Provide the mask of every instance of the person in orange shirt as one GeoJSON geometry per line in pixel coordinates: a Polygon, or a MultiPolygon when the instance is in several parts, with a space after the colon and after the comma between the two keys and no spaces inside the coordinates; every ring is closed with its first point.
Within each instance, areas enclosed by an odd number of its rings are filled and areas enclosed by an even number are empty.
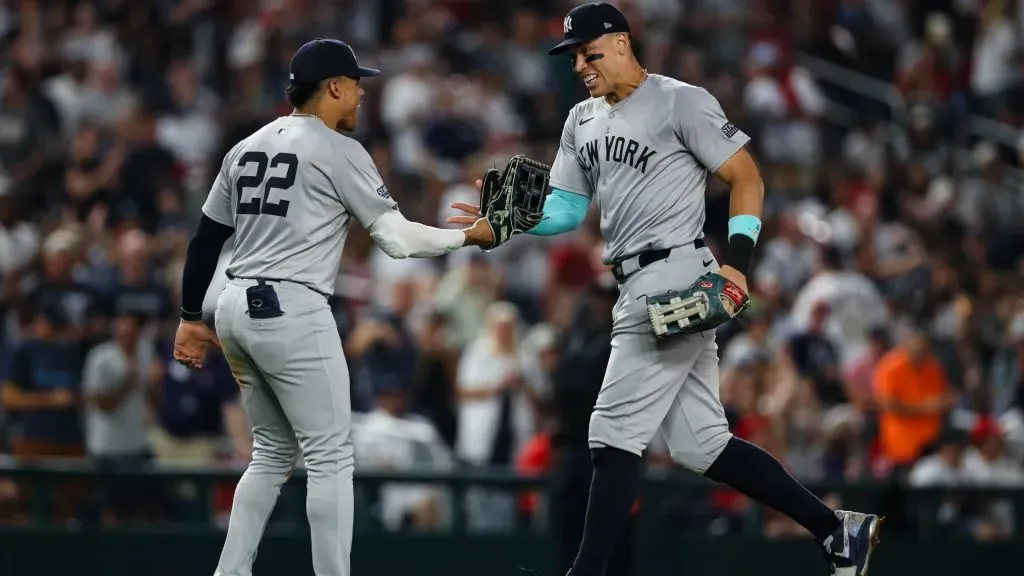
{"type": "Polygon", "coordinates": [[[932,352],[928,334],[918,326],[901,345],[884,355],[877,364],[874,376],[874,391],[879,411],[879,441],[881,454],[898,470],[913,463],[938,435],[945,416],[956,404],[957,398],[950,388],[940,362],[932,352]]]}

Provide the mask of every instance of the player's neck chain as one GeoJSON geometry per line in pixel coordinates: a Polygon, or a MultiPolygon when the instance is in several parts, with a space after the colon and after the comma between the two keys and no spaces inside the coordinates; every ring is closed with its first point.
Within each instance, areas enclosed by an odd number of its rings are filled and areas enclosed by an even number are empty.
{"type": "Polygon", "coordinates": [[[642,69],[642,77],[640,81],[634,89],[635,90],[637,89],[645,83],[649,76],[648,72],[646,69],[642,69]]]}
{"type": "Polygon", "coordinates": [[[617,98],[615,101],[611,101],[608,103],[613,105],[619,103],[633,93],[638,89],[645,83],[649,76],[648,71],[644,68],[642,71],[642,75],[641,79],[632,89],[629,94],[627,94],[621,98],[617,98]]]}
{"type": "Polygon", "coordinates": [[[311,114],[299,113],[293,113],[289,116],[296,117],[302,117],[315,118],[321,121],[322,122],[323,120],[319,117],[315,115],[311,114]]]}

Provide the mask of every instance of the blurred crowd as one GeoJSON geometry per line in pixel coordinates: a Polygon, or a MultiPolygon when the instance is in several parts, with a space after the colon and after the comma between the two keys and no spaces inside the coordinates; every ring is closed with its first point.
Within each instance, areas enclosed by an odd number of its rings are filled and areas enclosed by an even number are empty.
{"type": "MultiPolygon", "coordinates": [[[[283,97],[289,56],[298,45],[317,36],[339,37],[353,44],[361,62],[386,71],[367,83],[358,132],[407,218],[443,227],[451,201],[475,201],[474,179],[517,152],[552,159],[567,109],[586,95],[566,59],[546,56],[573,1],[385,0],[3,0],[0,11],[0,452],[20,458],[89,458],[106,466],[246,463],[252,444],[229,367],[215,351],[202,372],[189,372],[170,358],[185,248],[223,154],[274,116],[290,112],[283,97]]],[[[639,38],[640,60],[647,70],[706,87],[719,99],[731,121],[749,133],[766,182],[765,227],[750,280],[754,309],[720,331],[721,393],[735,433],[766,446],[800,479],[834,484],[895,478],[915,486],[1024,486],[1024,177],[1024,139],[979,137],[978,125],[997,126],[1014,135],[1024,121],[1024,2],[1000,0],[618,0],[639,38]]],[[[349,234],[332,303],[350,364],[358,463],[362,470],[510,466],[527,475],[549,472],[558,446],[585,443],[587,419],[609,354],[610,308],[617,292],[600,260],[600,220],[594,213],[576,233],[552,238],[521,236],[492,254],[467,249],[435,260],[391,260],[358,228],[349,234]]],[[[936,512],[951,527],[981,538],[1003,538],[1016,530],[1004,503],[950,501],[936,512]]],[[[414,487],[388,487],[380,516],[388,527],[444,523],[440,492],[414,487]]],[[[713,182],[707,195],[709,244],[720,254],[728,216],[728,189],[713,182]]],[[[501,502],[482,492],[471,503],[480,528],[502,521],[496,505],[536,511],[536,501],[501,502]]],[[[0,479],[0,508],[16,516],[32,487],[0,479]]],[[[100,504],[102,518],[115,522],[121,510],[140,506],[115,490],[100,504]]],[[[720,517],[739,515],[748,503],[732,494],[718,494],[711,505],[720,517]]],[[[669,467],[667,452],[657,437],[647,455],[652,467],[669,467]]],[[[796,534],[792,524],[769,516],[766,534],[796,534]]],[[[220,273],[206,300],[210,315],[224,276],[220,273]]]]}

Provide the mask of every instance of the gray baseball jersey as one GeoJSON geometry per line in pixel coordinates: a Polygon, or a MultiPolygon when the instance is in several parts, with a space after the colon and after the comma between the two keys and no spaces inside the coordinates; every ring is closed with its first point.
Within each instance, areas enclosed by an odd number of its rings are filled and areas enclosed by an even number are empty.
{"type": "Polygon", "coordinates": [[[604,98],[591,98],[577,104],[568,114],[551,174],[551,186],[593,198],[600,211],[602,233],[606,243],[602,259],[607,263],[650,250],[680,246],[701,236],[705,217],[705,195],[708,176],[749,142],[750,138],[728,121],[717,99],[706,90],[665,76],[652,74],[627,98],[611,106],[604,98]]]}
{"type": "Polygon", "coordinates": [[[717,100],[705,89],[659,75],[650,75],[628,98],[610,106],[602,97],[579,102],[567,117],[551,177],[551,186],[594,198],[600,211],[602,232],[606,242],[603,258],[609,264],[653,249],[672,249],[667,257],[635,272],[620,284],[620,294],[613,312],[612,352],[590,422],[589,441],[592,447],[609,446],[640,455],[660,429],[674,461],[695,472],[703,474],[723,450],[731,435],[720,398],[717,346],[713,333],[681,336],[662,344],[652,333],[643,296],[688,287],[704,272],[719,270],[710,249],[692,242],[704,234],[706,180],[751,139],[729,122],[717,100]]]}
{"type": "Polygon", "coordinates": [[[359,143],[332,130],[313,116],[287,116],[273,121],[233,148],[227,155],[203,211],[210,219],[235,228],[235,246],[226,272],[232,279],[219,295],[215,317],[218,337],[237,381],[254,436],[252,460],[238,486],[216,576],[251,574],[255,553],[282,483],[286,480],[300,453],[308,471],[307,500],[314,573],[326,576],[349,576],[353,515],[352,478],[354,459],[351,437],[350,379],[336,323],[324,294],[333,293],[344,242],[352,217],[368,228],[385,212],[397,208],[366,150],[359,143]],[[269,318],[253,318],[248,289],[259,284],[255,278],[283,281],[271,283],[284,314],[269,318]]]}
{"type": "Polygon", "coordinates": [[[352,216],[367,228],[381,215],[389,210],[397,209],[370,156],[360,143],[329,128],[317,117],[292,115],[279,118],[236,145],[226,156],[202,211],[213,221],[236,228],[232,260],[226,271],[231,277],[282,279],[304,284],[322,293],[333,293],[342,250],[352,216]]]}

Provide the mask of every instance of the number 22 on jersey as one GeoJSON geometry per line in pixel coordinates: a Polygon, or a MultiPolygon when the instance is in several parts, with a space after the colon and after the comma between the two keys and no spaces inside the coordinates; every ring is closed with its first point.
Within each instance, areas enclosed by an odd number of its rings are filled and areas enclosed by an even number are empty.
{"type": "Polygon", "coordinates": [[[257,151],[247,151],[238,160],[238,167],[244,170],[251,164],[256,164],[255,174],[238,176],[235,186],[237,197],[237,216],[262,214],[286,218],[290,202],[286,199],[273,200],[272,190],[286,192],[294,185],[298,166],[298,159],[295,154],[283,152],[276,154],[271,160],[266,153],[257,151]],[[268,167],[273,170],[283,166],[287,169],[283,175],[277,175],[266,178],[268,167]],[[244,201],[245,189],[258,189],[251,199],[244,201]]]}

